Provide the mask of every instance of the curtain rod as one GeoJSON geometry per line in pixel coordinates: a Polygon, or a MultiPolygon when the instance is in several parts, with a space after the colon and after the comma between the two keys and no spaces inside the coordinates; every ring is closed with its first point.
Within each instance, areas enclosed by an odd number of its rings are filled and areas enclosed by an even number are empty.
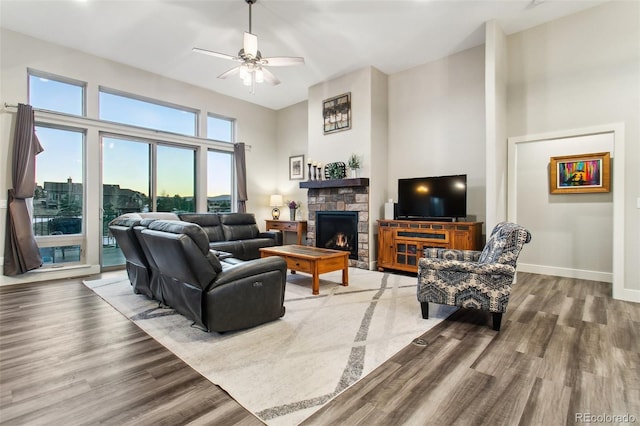
{"type": "MultiPolygon", "coordinates": [[[[18,105],[9,104],[6,102],[4,102],[4,107],[7,108],[18,108],[18,105]]],[[[248,144],[245,143],[245,150],[250,152],[252,147],[252,145],[248,144]]],[[[55,114],[59,114],[61,113],[58,113],[54,111],[42,110],[34,108],[34,110],[47,112],[55,114]]],[[[77,116],[80,118],[87,119],[93,121],[102,121],[100,120],[95,120],[87,117],[81,116],[77,116]]],[[[66,114],[61,114],[62,115],[68,115],[66,114]]],[[[197,139],[201,139],[203,138],[199,138],[197,139]]],[[[133,126],[136,127],[138,126],[133,126]]]]}

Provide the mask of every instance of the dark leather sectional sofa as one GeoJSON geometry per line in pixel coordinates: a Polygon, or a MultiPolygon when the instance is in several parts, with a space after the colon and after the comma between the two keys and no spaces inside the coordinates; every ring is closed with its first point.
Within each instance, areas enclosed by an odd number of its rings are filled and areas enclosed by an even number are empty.
{"type": "Polygon", "coordinates": [[[282,245],[282,235],[279,231],[260,232],[256,223],[255,216],[249,213],[228,213],[224,214],[208,213],[189,213],[178,215],[181,220],[198,224],[204,229],[208,237],[210,249],[232,253],[234,258],[242,260],[252,260],[260,257],[259,248],[282,245]]]}
{"type": "MultiPolygon", "coordinates": [[[[258,233],[253,219],[254,230],[249,222],[254,215],[232,213],[223,216],[241,215],[234,220],[227,220],[227,226],[233,226],[230,222],[245,227],[230,235],[243,236],[256,235],[255,241],[246,237],[236,246],[224,246],[236,250],[220,260],[211,246],[220,241],[211,241],[211,235],[217,233],[212,224],[208,230],[197,223],[185,221],[174,215],[157,218],[157,214],[129,214],[115,219],[108,225],[126,257],[126,269],[134,291],[143,294],[173,308],[186,317],[194,321],[194,325],[209,331],[222,332],[252,327],[284,316],[284,292],[286,281],[286,262],[278,257],[247,259],[251,251],[259,254],[258,247],[268,244],[275,245],[279,238],[271,239],[258,233]],[[236,258],[236,253],[248,260],[236,258]]],[[[197,214],[183,217],[188,219],[207,218],[201,222],[212,221],[213,214],[197,214]]],[[[224,233],[223,220],[219,220],[219,228],[224,233]]]]}

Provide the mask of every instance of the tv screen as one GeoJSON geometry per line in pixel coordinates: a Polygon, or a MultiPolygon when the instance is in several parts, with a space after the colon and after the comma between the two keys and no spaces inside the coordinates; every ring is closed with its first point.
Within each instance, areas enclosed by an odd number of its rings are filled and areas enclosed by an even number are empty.
{"type": "Polygon", "coordinates": [[[467,214],[466,207],[466,198],[467,192],[466,175],[446,176],[398,179],[398,219],[420,219],[429,220],[465,218],[467,214]]]}

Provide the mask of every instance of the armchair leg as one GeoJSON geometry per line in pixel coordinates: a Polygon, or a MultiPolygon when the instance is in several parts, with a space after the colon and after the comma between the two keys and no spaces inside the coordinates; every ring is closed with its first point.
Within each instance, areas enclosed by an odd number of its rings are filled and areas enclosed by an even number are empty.
{"type": "Polygon", "coordinates": [[[492,313],[493,330],[498,331],[500,331],[502,317],[502,313],[494,313],[496,312],[492,313]]]}
{"type": "Polygon", "coordinates": [[[424,319],[428,319],[429,317],[429,306],[428,302],[420,302],[421,306],[422,318],[424,319]]]}

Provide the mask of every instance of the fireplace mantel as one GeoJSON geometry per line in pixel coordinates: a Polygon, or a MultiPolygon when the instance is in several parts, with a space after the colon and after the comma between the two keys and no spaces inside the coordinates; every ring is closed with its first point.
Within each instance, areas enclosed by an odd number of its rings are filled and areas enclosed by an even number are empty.
{"type": "Polygon", "coordinates": [[[369,178],[350,178],[346,179],[317,180],[300,182],[299,187],[302,188],[327,188],[346,187],[369,186],[369,178]]]}

